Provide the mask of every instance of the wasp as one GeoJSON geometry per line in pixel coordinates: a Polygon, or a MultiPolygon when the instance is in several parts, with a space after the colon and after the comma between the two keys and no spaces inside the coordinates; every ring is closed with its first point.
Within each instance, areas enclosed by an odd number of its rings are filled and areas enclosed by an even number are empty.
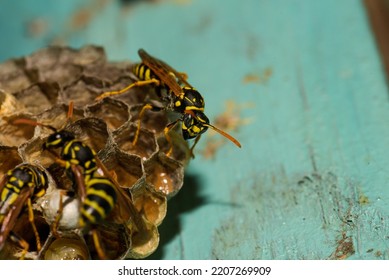
{"type": "Polygon", "coordinates": [[[57,131],[53,128],[49,126],[46,126],[55,131],[49,135],[47,139],[43,145],[43,149],[46,150],[52,151],[57,148],[61,149],[60,155],[58,156],[61,160],[66,169],[67,173],[71,180],[73,180],[72,172],[71,167],[73,165],[81,167],[83,171],[83,175],[87,177],[87,179],[92,176],[94,172],[98,169],[96,158],[96,152],[90,147],[81,141],[76,139],[75,135],[71,132],[67,130],[63,129],[57,131]]]}
{"type": "Polygon", "coordinates": [[[34,221],[34,216],[32,206],[32,202],[36,199],[44,195],[48,186],[47,174],[39,167],[29,164],[22,164],[8,171],[2,179],[0,183],[0,249],[1,251],[8,237],[14,242],[18,243],[23,249],[20,259],[23,259],[29,248],[29,243],[12,231],[15,224],[18,218],[23,211],[25,205],[27,204],[28,208],[28,216],[36,239],[37,251],[41,251],[41,244],[39,234],[34,221]]]}
{"type": "Polygon", "coordinates": [[[182,134],[185,140],[196,138],[191,148],[191,152],[193,157],[193,149],[199,140],[201,135],[209,128],[214,130],[226,138],[233,142],[236,146],[241,147],[240,142],[227,133],[210,124],[208,117],[204,114],[205,101],[199,92],[192,86],[188,83],[186,74],[180,73],[163,61],[152,56],[141,48],[138,52],[142,62],[134,65],[132,71],[139,80],[122,89],[117,91],[106,92],[98,96],[96,100],[102,99],[106,97],[121,94],[126,92],[133,87],[153,84],[158,88],[157,93],[164,106],[162,107],[150,104],[145,104],[139,114],[138,126],[132,144],[135,146],[138,140],[141,123],[141,119],[147,109],[157,111],[165,109],[179,113],[181,117],[166,126],[164,132],[166,138],[170,144],[169,155],[172,151],[172,141],[167,133],[179,122],[181,122],[182,134]]]}
{"type": "MultiPolygon", "coordinates": [[[[102,246],[96,226],[104,221],[113,210],[117,202],[117,197],[118,195],[115,186],[110,179],[102,175],[100,175],[98,171],[91,173],[88,171],[82,170],[82,167],[77,165],[71,165],[72,177],[76,182],[78,196],[80,200],[80,214],[78,222],[78,226],[84,233],[91,232],[96,251],[100,259],[107,259],[102,246]]],[[[57,230],[61,217],[64,204],[61,198],[57,217],[53,225],[53,231],[54,235],[58,235],[57,230]]]]}

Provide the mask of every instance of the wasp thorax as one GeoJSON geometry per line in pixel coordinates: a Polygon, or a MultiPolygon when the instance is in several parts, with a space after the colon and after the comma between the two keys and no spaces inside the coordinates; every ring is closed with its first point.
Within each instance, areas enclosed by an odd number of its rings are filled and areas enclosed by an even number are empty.
{"type": "Polygon", "coordinates": [[[199,92],[193,88],[191,87],[183,87],[183,95],[181,96],[177,96],[174,101],[174,106],[177,111],[177,112],[184,113],[184,111],[195,111],[200,110],[200,111],[204,110],[205,103],[203,98],[199,92]]]}

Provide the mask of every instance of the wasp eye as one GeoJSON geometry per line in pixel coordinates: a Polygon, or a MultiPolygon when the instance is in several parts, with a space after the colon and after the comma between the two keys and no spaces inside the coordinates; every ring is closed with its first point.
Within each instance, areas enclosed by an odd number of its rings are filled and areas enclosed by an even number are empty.
{"type": "Polygon", "coordinates": [[[196,120],[200,123],[202,123],[209,124],[209,120],[208,118],[203,112],[199,111],[194,111],[195,117],[196,120]]]}

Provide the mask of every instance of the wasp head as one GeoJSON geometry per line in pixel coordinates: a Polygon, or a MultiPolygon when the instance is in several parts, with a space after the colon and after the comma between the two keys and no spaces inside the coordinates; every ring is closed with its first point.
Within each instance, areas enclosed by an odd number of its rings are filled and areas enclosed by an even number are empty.
{"type": "Polygon", "coordinates": [[[199,111],[191,111],[193,112],[184,114],[182,121],[182,129],[183,137],[185,140],[194,138],[205,132],[208,128],[209,122],[209,120],[203,112],[199,111]]]}
{"type": "Polygon", "coordinates": [[[75,138],[74,134],[68,131],[64,130],[60,130],[50,135],[49,136],[43,146],[45,150],[46,149],[62,147],[68,142],[74,139],[76,139],[75,138]]]}
{"type": "Polygon", "coordinates": [[[210,124],[208,119],[205,114],[201,111],[197,111],[193,110],[194,111],[186,111],[183,116],[182,121],[182,129],[183,137],[185,140],[198,137],[199,136],[210,128],[223,136],[233,142],[240,149],[241,145],[238,140],[237,140],[227,133],[220,129],[210,124]]]}

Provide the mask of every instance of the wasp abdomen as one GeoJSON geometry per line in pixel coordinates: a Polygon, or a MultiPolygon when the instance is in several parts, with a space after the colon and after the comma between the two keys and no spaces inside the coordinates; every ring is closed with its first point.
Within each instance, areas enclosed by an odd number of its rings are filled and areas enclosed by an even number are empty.
{"type": "Polygon", "coordinates": [[[116,192],[114,186],[111,181],[106,178],[102,177],[93,177],[86,182],[86,196],[81,209],[80,226],[82,227],[88,224],[95,224],[105,219],[113,209],[116,202],[117,198],[116,192]]]}
{"type": "Polygon", "coordinates": [[[0,198],[1,203],[0,214],[4,212],[4,207],[8,207],[14,203],[23,188],[29,187],[30,188],[34,188],[34,194],[38,197],[43,196],[47,182],[46,175],[37,168],[26,164],[17,167],[7,172],[7,176],[8,178],[3,190],[1,193],[0,198]]]}
{"type": "Polygon", "coordinates": [[[145,81],[153,79],[159,79],[155,74],[149,67],[142,63],[140,63],[135,65],[133,71],[136,76],[141,80],[145,81]]]}

